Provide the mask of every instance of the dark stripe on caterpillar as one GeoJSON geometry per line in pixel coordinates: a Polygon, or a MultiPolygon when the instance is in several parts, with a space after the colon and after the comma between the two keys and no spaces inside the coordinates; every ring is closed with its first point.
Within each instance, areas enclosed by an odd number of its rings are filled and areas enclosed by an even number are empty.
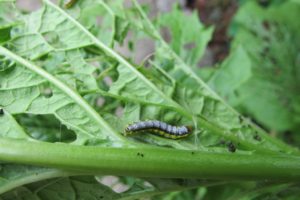
{"type": "Polygon", "coordinates": [[[4,114],[4,111],[1,107],[0,110],[0,116],[4,114]]]}
{"type": "Polygon", "coordinates": [[[167,123],[155,120],[150,120],[148,121],[143,121],[134,123],[127,126],[125,130],[125,135],[131,135],[131,134],[144,131],[168,138],[175,139],[186,137],[191,134],[192,128],[189,126],[175,126],[167,124],[167,123]]]}

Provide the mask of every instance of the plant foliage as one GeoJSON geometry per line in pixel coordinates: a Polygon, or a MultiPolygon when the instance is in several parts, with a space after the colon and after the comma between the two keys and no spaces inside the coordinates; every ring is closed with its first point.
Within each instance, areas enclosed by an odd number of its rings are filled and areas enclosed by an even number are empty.
{"type": "Polygon", "coordinates": [[[299,59],[297,55],[297,43],[290,44],[297,36],[299,26],[292,19],[300,8],[291,3],[264,13],[253,4],[245,5],[237,16],[235,21],[246,26],[236,33],[233,53],[212,76],[209,83],[213,90],[201,79],[197,65],[214,30],[199,23],[197,15],[185,15],[175,6],[171,12],[150,20],[147,16],[148,9],[133,1],[129,7],[123,7],[123,1],[78,1],[67,9],[62,2],[55,4],[48,0],[44,0],[40,9],[30,12],[21,11],[14,1],[0,1],[0,107],[2,112],[0,116],[0,149],[1,169],[0,190],[2,199],[134,199],[170,193],[160,198],[171,199],[196,196],[213,200],[212,190],[220,190],[219,195],[224,198],[228,196],[227,191],[236,191],[233,195],[255,197],[274,191],[296,188],[295,184],[272,182],[272,180],[294,180],[299,178],[299,151],[266,133],[231,107],[226,102],[254,116],[258,121],[275,130],[299,130],[299,119],[296,114],[299,110],[297,88],[299,59]],[[124,128],[130,123],[149,119],[157,119],[171,124],[188,125],[194,127],[191,136],[181,140],[172,140],[145,133],[128,137],[123,136],[124,128]],[[155,51],[142,63],[135,62],[134,56],[120,55],[117,46],[126,46],[135,54],[137,41],[147,39],[155,43],[155,51]],[[110,173],[116,175],[132,175],[118,178],[118,182],[130,187],[121,193],[104,184],[102,176],[110,173]],[[265,91],[264,85],[278,88],[277,79],[284,80],[275,96],[262,92],[264,98],[256,99],[257,105],[250,101],[258,96],[255,91],[265,91]],[[237,186],[234,180],[260,180],[269,177],[270,182],[248,182],[237,186]],[[184,168],[176,169],[168,159],[177,161],[179,166],[195,166],[189,170],[184,168]],[[261,186],[267,190],[253,194],[244,194],[245,189],[256,190],[261,186]],[[262,21],[270,19],[274,12],[276,16],[267,30],[262,21]],[[168,44],[161,35],[162,30],[167,30],[171,37],[168,44]],[[286,100],[294,111],[291,115],[284,111],[286,100]],[[247,15],[253,11],[258,16],[251,21],[247,15]],[[261,77],[268,72],[279,73],[278,76],[261,77]],[[285,23],[287,31],[278,29],[278,23],[285,23]],[[283,14],[289,9],[293,10],[288,18],[283,14]],[[285,56],[281,56],[282,45],[286,46],[285,56]],[[252,40],[248,45],[239,45],[245,40],[252,40]],[[283,95],[287,86],[290,90],[289,95],[283,95]],[[147,173],[147,178],[138,179],[143,173],[147,173]],[[283,115],[275,120],[275,112],[283,115]],[[269,48],[268,56],[261,56],[269,48]],[[277,170],[290,169],[281,174],[277,170]],[[192,192],[178,193],[193,188],[192,192]],[[231,170],[223,166],[234,166],[231,170]],[[211,165],[216,167],[201,167],[211,165]],[[283,38],[278,42],[277,37],[283,38]],[[196,180],[189,177],[201,178],[196,180]]]}

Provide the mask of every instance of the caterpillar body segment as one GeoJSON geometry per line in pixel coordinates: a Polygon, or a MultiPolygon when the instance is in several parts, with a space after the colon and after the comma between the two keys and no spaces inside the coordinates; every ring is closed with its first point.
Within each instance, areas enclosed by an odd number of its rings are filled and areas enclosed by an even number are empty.
{"type": "Polygon", "coordinates": [[[142,121],[131,124],[126,127],[125,131],[125,135],[129,135],[140,132],[147,132],[155,134],[166,138],[175,139],[186,137],[191,134],[191,127],[187,126],[175,126],[156,120],[151,120],[147,121],[142,121]]]}

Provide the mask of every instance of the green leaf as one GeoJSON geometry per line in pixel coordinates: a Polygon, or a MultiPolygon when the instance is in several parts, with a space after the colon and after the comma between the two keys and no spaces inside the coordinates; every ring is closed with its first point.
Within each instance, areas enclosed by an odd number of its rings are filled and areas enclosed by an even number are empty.
{"type": "Polygon", "coordinates": [[[8,41],[10,38],[10,33],[11,27],[7,27],[9,28],[1,28],[0,31],[0,43],[2,43],[8,41]]]}
{"type": "Polygon", "coordinates": [[[184,14],[182,11],[175,7],[173,7],[172,11],[159,17],[158,24],[161,28],[166,28],[170,33],[171,40],[170,42],[170,46],[174,52],[184,60],[186,64],[192,67],[196,67],[200,59],[203,55],[208,42],[211,38],[213,30],[212,27],[207,28],[199,22],[198,14],[195,12],[189,15],[184,14]]]}
{"type": "Polygon", "coordinates": [[[26,184],[46,179],[57,177],[61,177],[73,175],[72,174],[65,171],[54,169],[24,165],[18,165],[10,163],[1,163],[0,182],[0,192],[1,194],[8,191],[26,184]]]}
{"type": "MultiPolygon", "coordinates": [[[[58,18],[57,27],[62,19],[67,24],[70,30],[77,30],[81,37],[87,38],[82,41],[93,41],[95,45],[111,57],[103,57],[102,65],[112,59],[120,63],[117,80],[109,87],[108,93],[104,91],[108,88],[97,89],[94,79],[91,75],[95,72],[84,60],[84,52],[75,50],[67,52],[66,64],[60,70],[48,68],[49,64],[46,65],[48,72],[39,70],[37,66],[31,65],[25,61],[13,55],[9,56],[22,63],[39,75],[47,79],[46,85],[54,84],[58,89],[50,87],[54,94],[49,99],[43,97],[37,89],[33,90],[30,88],[33,97],[19,108],[8,101],[4,106],[8,108],[18,108],[17,112],[25,112],[25,107],[31,104],[27,112],[35,114],[54,114],[63,123],[75,131],[81,140],[89,136],[90,132],[98,132],[98,127],[91,122],[79,123],[84,119],[85,121],[90,119],[78,117],[74,119],[69,115],[76,116],[84,115],[81,109],[71,101],[78,102],[89,114],[92,118],[107,128],[108,132],[116,132],[112,135],[118,135],[118,133],[107,126],[105,122],[90,108],[82,98],[72,91],[69,87],[79,90],[95,90],[101,94],[122,101],[126,104],[125,109],[127,110],[128,101],[133,101],[142,105],[133,106],[136,109],[141,110],[148,115],[137,115],[129,119],[144,120],[147,116],[152,118],[158,117],[163,120],[170,121],[176,119],[182,123],[193,120],[192,125],[195,125],[195,137],[190,139],[185,142],[176,142],[149,137],[157,143],[167,145],[175,146],[178,148],[189,148],[192,146],[198,147],[198,141],[204,141],[199,145],[205,144],[204,149],[208,145],[218,146],[219,141],[226,138],[242,145],[238,148],[245,149],[250,149],[256,146],[257,142],[254,138],[257,132],[240,120],[239,115],[233,111],[208,88],[197,75],[192,72],[175,53],[161,40],[162,48],[168,50],[170,59],[175,58],[176,62],[173,68],[165,69],[154,68],[149,71],[138,69],[104,44],[74,19],[52,4],[48,2],[41,10],[46,10],[46,14],[43,19],[53,14],[61,16],[58,18]],[[71,97],[70,101],[65,102],[61,100],[64,96],[60,93],[61,91],[71,97]],[[199,86],[198,90],[193,90],[189,88],[191,84],[199,86]],[[211,141],[207,136],[211,134],[216,134],[215,139],[211,141]],[[178,76],[185,80],[182,84],[180,81],[176,82],[178,76]],[[187,79],[189,73],[194,78],[189,82],[187,79]],[[156,76],[165,77],[163,81],[158,81],[156,76]],[[159,117],[162,112],[167,117],[159,117]],[[176,113],[183,116],[176,117],[176,113]],[[84,84],[76,84],[79,82],[84,82],[84,84]],[[83,131],[87,136],[81,135],[83,131]],[[54,76],[48,74],[54,72],[54,76]],[[82,70],[83,66],[87,73],[82,70]],[[246,131],[248,134],[241,134],[246,131]],[[64,80],[66,84],[61,81],[59,80],[64,80]],[[151,75],[147,75],[150,71],[151,75]]],[[[40,20],[41,11],[37,11],[30,15],[32,19],[40,20]]],[[[271,141],[265,140],[265,145],[269,147],[278,148],[271,141]]],[[[115,72],[112,67],[108,72],[115,76],[115,72]]],[[[35,52],[29,46],[27,52],[35,52]]],[[[37,28],[39,32],[43,33],[43,29],[37,28]]],[[[26,87],[24,93],[29,93],[26,87]]],[[[40,59],[37,63],[44,63],[40,59]]],[[[54,52],[49,55],[58,55],[54,52]]],[[[127,125],[124,122],[120,127],[127,125]]],[[[107,136],[113,136],[109,133],[106,133],[107,136]]],[[[122,132],[121,127],[117,131],[122,132]]],[[[61,36],[66,33],[60,32],[61,36]]],[[[84,47],[79,43],[79,47],[84,47]]],[[[116,118],[110,118],[116,121],[116,118]]],[[[116,123],[110,120],[110,123],[116,123]]],[[[28,30],[25,26],[24,30],[28,30]]]]}
{"type": "Polygon", "coordinates": [[[295,18],[299,17],[300,7],[296,4],[287,2],[279,6],[270,7],[267,11],[252,2],[244,5],[239,11],[235,19],[235,25],[239,27],[234,40],[231,58],[240,58],[233,64],[231,59],[224,62],[221,68],[211,80],[212,84],[216,83],[215,89],[233,105],[239,107],[241,110],[254,118],[265,127],[270,130],[279,131],[299,131],[299,93],[297,88],[300,82],[299,71],[299,51],[300,41],[298,37],[300,30],[299,24],[295,22],[295,18]],[[229,88],[224,88],[224,85],[228,86],[228,81],[240,80],[239,84],[229,88]],[[245,50],[247,55],[241,57],[240,52],[241,47],[245,50]],[[230,73],[231,77],[224,80],[218,78],[225,76],[230,73]],[[249,68],[251,68],[251,74],[249,74],[249,68]]]}
{"type": "Polygon", "coordinates": [[[14,51],[18,52],[20,55],[28,57],[31,59],[36,59],[50,52],[54,49],[64,50],[77,48],[79,47],[91,45],[92,43],[88,38],[84,37],[84,33],[76,28],[76,27],[69,19],[62,15],[56,10],[51,7],[45,5],[43,8],[31,13],[22,16],[23,23],[14,29],[15,33],[13,39],[9,43],[14,49],[14,51]],[[69,31],[74,33],[72,34],[68,34],[69,31]]]}
{"type": "Polygon", "coordinates": [[[240,87],[248,81],[252,75],[251,68],[251,61],[244,49],[242,47],[238,47],[222,64],[218,70],[211,76],[209,82],[210,86],[228,101],[232,103],[235,107],[234,99],[227,99],[230,98],[234,98],[235,96],[234,92],[240,87]]]}
{"type": "Polygon", "coordinates": [[[51,179],[46,181],[42,181],[30,184],[16,189],[1,196],[2,199],[15,199],[17,200],[26,199],[55,200],[71,200],[75,198],[78,199],[118,199],[119,195],[107,187],[103,185],[96,181],[94,177],[88,176],[78,176],[80,177],[61,178],[51,179]]]}
{"type": "Polygon", "coordinates": [[[117,24],[117,18],[114,14],[110,9],[109,7],[105,6],[105,4],[101,3],[101,1],[97,2],[93,1],[79,1],[77,6],[81,7],[80,8],[80,18],[78,19],[80,23],[81,23],[100,40],[107,45],[111,46],[113,43],[114,38],[115,40],[115,34],[117,34],[115,31],[115,24],[117,24]]]}
{"type": "MultiPolygon", "coordinates": [[[[171,78],[170,82],[176,80],[176,85],[179,89],[172,98],[177,103],[185,110],[177,109],[175,112],[181,113],[191,120],[194,119],[193,123],[196,128],[195,132],[201,133],[206,132],[210,134],[218,135],[219,141],[218,139],[214,141],[215,144],[219,143],[221,138],[226,138],[226,140],[231,140],[243,145],[240,146],[248,146],[251,150],[252,141],[256,133],[265,138],[268,137],[263,143],[270,148],[274,145],[282,146],[282,143],[271,138],[262,133],[260,129],[252,126],[250,120],[245,120],[235,111],[231,107],[203,82],[197,74],[184,62],[182,58],[177,55],[160,36],[158,31],[149,20],[140,6],[135,2],[135,8],[132,13],[127,15],[132,23],[131,26],[143,32],[146,36],[155,38],[157,42],[157,46],[153,65],[156,69],[160,68],[161,73],[168,74],[168,77],[171,78]],[[141,26],[135,21],[143,21],[141,26]],[[199,109],[195,110],[195,106],[190,105],[197,105],[199,109]],[[238,139],[236,138],[241,136],[244,140],[238,139]],[[192,116],[188,114],[183,114],[187,112],[192,114],[192,116]],[[195,116],[198,116],[197,120],[195,120],[195,116]],[[216,129],[211,129],[213,125],[216,129]],[[202,127],[199,131],[198,127],[202,127]],[[150,29],[151,34],[148,34],[150,29]]],[[[198,137],[206,134],[196,134],[196,138],[193,142],[202,141],[198,137]]],[[[151,81],[158,87],[159,87],[156,81],[151,81]]],[[[146,77],[148,75],[140,70],[146,77]]]]}
{"type": "Polygon", "coordinates": [[[16,53],[23,56],[28,57],[31,59],[35,59],[44,55],[52,51],[52,47],[47,43],[46,43],[44,39],[41,35],[35,34],[26,34],[28,35],[17,36],[19,37],[14,37],[10,42],[10,43],[13,47],[16,53]]]}
{"type": "Polygon", "coordinates": [[[28,136],[23,129],[16,121],[11,114],[6,111],[7,110],[1,110],[4,112],[0,118],[0,129],[2,130],[1,135],[2,137],[17,138],[22,139],[26,139],[30,138],[28,136]]]}
{"type": "Polygon", "coordinates": [[[58,121],[53,115],[38,115],[26,114],[23,114],[19,115],[15,115],[16,120],[17,120],[21,127],[23,127],[30,136],[31,137],[37,140],[49,142],[72,142],[77,139],[76,138],[76,134],[58,121]]]}
{"type": "Polygon", "coordinates": [[[13,59],[25,65],[27,69],[17,64],[8,68],[0,73],[5,77],[2,82],[0,92],[1,106],[3,107],[12,114],[17,113],[48,114],[53,114],[64,124],[76,132],[79,141],[87,136],[93,136],[105,140],[107,136],[111,137],[110,131],[101,128],[96,124],[105,123],[101,117],[93,111],[87,103],[77,94],[70,88],[59,80],[42,69],[11,53],[3,48],[1,48],[2,52],[13,59]],[[45,82],[48,86],[47,90],[51,90],[52,95],[49,97],[44,95],[42,89],[45,82]],[[90,114],[87,113],[82,110],[87,110],[90,114]],[[18,84],[20,81],[24,85],[18,84]],[[79,107],[77,103],[82,104],[79,107]],[[44,80],[48,80],[48,83],[44,80]]]}
{"type": "Polygon", "coordinates": [[[1,44],[9,40],[10,38],[10,32],[13,27],[16,26],[17,22],[15,21],[16,19],[17,12],[15,8],[14,9],[13,1],[9,2],[10,1],[1,1],[0,4],[0,44],[1,44]],[[16,12],[11,12],[14,11],[16,12]]]}

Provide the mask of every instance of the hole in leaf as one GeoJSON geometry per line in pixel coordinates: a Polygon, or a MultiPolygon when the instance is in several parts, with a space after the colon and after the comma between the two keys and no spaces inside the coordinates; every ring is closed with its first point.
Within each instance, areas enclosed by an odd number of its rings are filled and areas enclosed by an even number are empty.
{"type": "Polygon", "coordinates": [[[51,98],[53,95],[53,90],[49,84],[47,83],[40,85],[39,88],[41,95],[45,97],[46,98],[51,98]]]}
{"type": "Polygon", "coordinates": [[[126,191],[131,187],[127,184],[122,182],[119,177],[113,176],[103,176],[95,179],[102,184],[107,186],[111,188],[114,191],[118,193],[121,193],[126,191]]]}
{"type": "Polygon", "coordinates": [[[103,77],[105,78],[103,79],[105,84],[108,86],[111,86],[113,82],[112,78],[108,76],[105,76],[107,77],[103,77]]]}
{"type": "Polygon", "coordinates": [[[25,1],[21,0],[17,0],[16,3],[17,8],[21,10],[26,13],[29,12],[35,11],[42,7],[42,2],[39,0],[27,0],[25,1]]]}
{"type": "Polygon", "coordinates": [[[51,88],[45,88],[42,93],[45,98],[49,98],[53,96],[53,93],[51,88]]]}
{"type": "Polygon", "coordinates": [[[19,115],[15,115],[16,119],[18,122],[25,130],[29,135],[31,137],[37,140],[48,142],[72,142],[76,140],[76,134],[71,130],[70,130],[57,119],[56,119],[54,115],[43,115],[21,114],[17,114],[19,115]]]}
{"type": "Polygon", "coordinates": [[[151,68],[152,67],[151,63],[152,59],[153,61],[155,57],[154,52],[152,52],[150,53],[143,58],[141,64],[146,68],[151,68]]]}
{"type": "Polygon", "coordinates": [[[56,48],[61,48],[63,47],[59,37],[57,33],[53,31],[48,31],[50,32],[43,33],[43,36],[46,41],[52,46],[56,48]]]}
{"type": "Polygon", "coordinates": [[[184,44],[184,49],[188,50],[192,50],[193,49],[196,47],[195,43],[191,42],[192,43],[188,43],[184,44]]]}
{"type": "Polygon", "coordinates": [[[96,99],[96,106],[98,107],[102,107],[105,103],[105,99],[102,97],[100,97],[96,99]]]}
{"type": "Polygon", "coordinates": [[[103,25],[104,17],[102,16],[98,16],[100,15],[96,16],[96,25],[99,27],[101,27],[102,23],[103,25]]]}
{"type": "Polygon", "coordinates": [[[0,56],[0,72],[3,71],[9,70],[7,69],[13,70],[14,65],[15,67],[15,62],[12,61],[6,58],[7,57],[0,56]]]}
{"type": "Polygon", "coordinates": [[[122,106],[118,106],[115,111],[115,115],[118,117],[122,117],[124,112],[124,108],[122,106]]]}

